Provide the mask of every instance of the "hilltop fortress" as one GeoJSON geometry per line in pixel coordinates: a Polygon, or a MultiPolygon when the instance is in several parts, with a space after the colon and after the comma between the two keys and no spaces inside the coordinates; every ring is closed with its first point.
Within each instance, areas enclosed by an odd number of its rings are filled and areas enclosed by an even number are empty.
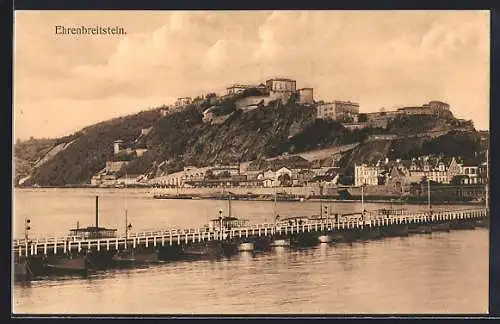
{"type": "MultiPolygon", "coordinates": [[[[405,106],[397,108],[393,111],[386,111],[382,108],[379,112],[361,113],[359,103],[348,100],[337,98],[327,101],[314,99],[314,89],[310,87],[297,88],[297,81],[292,79],[279,77],[266,80],[263,84],[234,84],[227,87],[225,94],[218,96],[213,93],[210,97],[210,106],[202,112],[204,122],[220,123],[226,119],[217,117],[225,114],[217,113],[221,103],[227,100],[234,100],[235,108],[246,111],[275,102],[285,104],[291,101],[301,105],[316,107],[316,119],[334,120],[342,122],[346,128],[386,127],[389,120],[397,116],[412,115],[432,115],[438,117],[453,116],[447,103],[434,100],[420,106],[405,106]]],[[[176,102],[173,107],[178,109],[195,101],[188,97],[181,97],[176,102]]]]}

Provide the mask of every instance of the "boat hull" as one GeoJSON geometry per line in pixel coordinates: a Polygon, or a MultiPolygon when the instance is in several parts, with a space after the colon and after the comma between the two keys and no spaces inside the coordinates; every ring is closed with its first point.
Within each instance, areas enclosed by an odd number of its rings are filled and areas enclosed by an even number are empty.
{"type": "Polygon", "coordinates": [[[382,235],[379,228],[374,228],[376,227],[371,228],[369,227],[365,227],[365,228],[361,230],[360,239],[365,240],[372,240],[379,239],[383,236],[382,235]]]}
{"type": "Polygon", "coordinates": [[[353,230],[340,230],[342,231],[337,231],[329,233],[330,238],[331,236],[332,242],[341,243],[350,243],[355,241],[360,238],[360,234],[356,232],[353,230]]]}
{"type": "Polygon", "coordinates": [[[113,266],[114,264],[113,260],[112,259],[116,252],[112,251],[94,251],[96,250],[92,251],[86,255],[88,264],[90,268],[97,270],[104,270],[109,268],[113,266]]]}
{"type": "Polygon", "coordinates": [[[128,251],[116,254],[112,259],[116,266],[120,267],[125,266],[129,266],[145,264],[152,264],[160,262],[159,256],[159,252],[155,250],[149,251],[142,251],[128,251]]]}
{"type": "Polygon", "coordinates": [[[47,274],[51,275],[78,274],[88,274],[92,270],[89,266],[88,261],[86,256],[78,256],[76,257],[66,258],[66,257],[49,260],[45,266],[47,274]]]}
{"type": "Polygon", "coordinates": [[[269,236],[264,236],[262,237],[258,237],[254,242],[255,246],[254,250],[257,251],[268,251],[271,249],[271,245],[274,240],[269,236]]]}
{"type": "Polygon", "coordinates": [[[489,218],[484,218],[486,219],[481,219],[476,221],[476,223],[475,223],[477,227],[484,228],[488,228],[490,227],[490,223],[489,218]]]}
{"type": "Polygon", "coordinates": [[[382,237],[397,237],[408,236],[409,231],[408,226],[407,224],[395,224],[386,227],[382,227],[380,230],[382,237]]]}
{"type": "Polygon", "coordinates": [[[425,224],[409,224],[408,227],[408,233],[411,234],[431,234],[433,230],[431,225],[425,224]]]}
{"type": "Polygon", "coordinates": [[[475,229],[476,225],[476,222],[471,220],[459,220],[450,224],[450,228],[454,230],[466,230],[475,229]]]}
{"type": "Polygon", "coordinates": [[[181,257],[182,251],[182,246],[176,245],[167,245],[159,248],[158,252],[159,258],[159,260],[164,261],[169,261],[180,260],[183,258],[181,257]]]}
{"type": "Polygon", "coordinates": [[[431,223],[430,225],[432,232],[449,232],[451,227],[449,222],[445,222],[443,223],[431,223]]]}
{"type": "Polygon", "coordinates": [[[305,233],[300,233],[292,235],[290,239],[290,243],[292,247],[311,247],[316,245],[320,243],[317,235],[312,234],[307,232],[305,233]]]}
{"type": "Polygon", "coordinates": [[[184,259],[207,259],[218,258],[224,254],[224,250],[222,246],[219,242],[201,242],[190,245],[183,246],[180,251],[179,256],[184,259]]]}
{"type": "Polygon", "coordinates": [[[14,264],[14,279],[17,280],[26,280],[30,278],[32,274],[30,268],[29,270],[29,265],[27,261],[23,262],[17,263],[14,264]]]}

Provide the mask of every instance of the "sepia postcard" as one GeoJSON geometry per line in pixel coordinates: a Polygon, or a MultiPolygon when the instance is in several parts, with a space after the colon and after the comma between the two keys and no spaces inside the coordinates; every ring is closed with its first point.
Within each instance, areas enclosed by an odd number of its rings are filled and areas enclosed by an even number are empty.
{"type": "Polygon", "coordinates": [[[469,10],[373,11],[263,11],[50,11],[18,10],[14,12],[13,63],[13,116],[12,315],[196,315],[217,316],[232,315],[333,316],[355,314],[425,314],[487,314],[489,305],[489,214],[490,12],[469,10]]]}

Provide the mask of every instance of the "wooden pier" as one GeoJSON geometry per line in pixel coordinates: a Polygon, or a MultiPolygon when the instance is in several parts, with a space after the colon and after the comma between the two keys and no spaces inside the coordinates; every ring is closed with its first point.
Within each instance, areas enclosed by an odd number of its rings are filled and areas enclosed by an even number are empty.
{"type": "Polygon", "coordinates": [[[410,213],[404,213],[387,217],[372,217],[362,220],[340,220],[335,222],[330,219],[318,219],[312,222],[305,224],[280,225],[276,223],[257,224],[242,228],[224,229],[210,229],[205,228],[183,229],[172,229],[132,233],[114,238],[88,239],[80,239],[76,237],[58,237],[31,239],[15,239],[12,244],[14,259],[18,261],[32,257],[41,256],[52,256],[72,254],[85,254],[99,252],[118,252],[127,248],[142,249],[177,247],[190,245],[198,243],[219,242],[232,242],[278,238],[282,239],[304,234],[321,236],[329,233],[333,235],[344,232],[363,232],[369,229],[378,229],[383,231],[403,225],[430,224],[448,223],[454,228],[468,228],[462,224],[485,220],[490,216],[487,208],[475,208],[463,210],[410,213]]]}

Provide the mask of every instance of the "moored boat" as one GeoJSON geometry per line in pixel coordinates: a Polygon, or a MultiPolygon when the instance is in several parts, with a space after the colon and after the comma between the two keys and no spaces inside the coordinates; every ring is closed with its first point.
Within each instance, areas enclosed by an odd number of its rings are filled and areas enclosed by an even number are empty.
{"type": "Polygon", "coordinates": [[[156,194],[152,196],[155,199],[186,199],[190,200],[194,198],[192,197],[194,196],[181,194],[177,195],[172,195],[160,194],[156,194]]]}
{"type": "Polygon", "coordinates": [[[420,224],[412,223],[408,225],[408,233],[413,234],[431,234],[433,230],[431,225],[427,224],[420,224]]]}
{"type": "Polygon", "coordinates": [[[239,252],[247,252],[256,250],[256,244],[253,240],[249,239],[244,239],[242,240],[222,241],[221,244],[223,251],[226,256],[230,256],[239,252]]]}
{"type": "Polygon", "coordinates": [[[182,258],[191,259],[195,259],[216,258],[222,256],[224,253],[224,251],[221,243],[216,241],[210,241],[208,242],[203,242],[195,243],[190,245],[182,246],[179,255],[182,258]]]}
{"type": "Polygon", "coordinates": [[[375,227],[371,228],[370,227],[366,227],[362,229],[361,228],[359,238],[363,240],[371,240],[380,239],[382,236],[382,234],[379,228],[375,227]]]}
{"type": "Polygon", "coordinates": [[[24,280],[28,279],[33,275],[28,263],[27,260],[23,260],[25,261],[15,262],[14,265],[14,270],[13,268],[14,274],[14,279],[17,280],[24,280]]]}
{"type": "Polygon", "coordinates": [[[290,240],[290,246],[293,247],[310,247],[315,246],[320,243],[319,239],[317,235],[317,234],[305,232],[300,232],[302,233],[292,234],[290,240]]]}
{"type": "Polygon", "coordinates": [[[449,222],[441,222],[437,223],[433,223],[429,224],[431,228],[432,232],[449,232],[451,227],[449,222]]]}
{"type": "Polygon", "coordinates": [[[333,242],[340,243],[351,243],[359,239],[360,237],[360,232],[352,229],[346,229],[344,230],[335,231],[331,233],[330,234],[330,238],[331,236],[333,242]]]}
{"type": "Polygon", "coordinates": [[[392,224],[392,225],[381,227],[380,230],[382,237],[393,237],[408,236],[409,231],[408,229],[408,225],[406,224],[392,224]]]}
{"type": "Polygon", "coordinates": [[[476,225],[476,222],[473,220],[456,220],[455,222],[451,222],[450,224],[450,228],[454,230],[466,230],[475,229],[476,225]]]}
{"type": "MultiPolygon", "coordinates": [[[[109,251],[98,251],[95,249],[87,249],[81,252],[77,252],[69,253],[60,257],[48,258],[44,266],[45,269],[51,273],[86,273],[98,269],[103,269],[107,267],[109,259],[111,259],[112,255],[109,251]]],[[[117,229],[103,227],[99,226],[99,197],[95,196],[95,226],[89,226],[81,228],[78,221],[76,228],[71,229],[69,230],[68,239],[69,242],[75,242],[94,239],[116,238],[117,229]]]]}
{"type": "Polygon", "coordinates": [[[48,259],[45,267],[47,274],[52,275],[79,274],[83,275],[87,274],[93,270],[90,266],[86,255],[81,256],[69,254],[65,256],[59,256],[52,258],[48,259]]]}
{"type": "MultiPolygon", "coordinates": [[[[301,197],[291,194],[287,194],[286,192],[277,192],[274,197],[275,201],[284,202],[297,202],[301,201],[301,197]]],[[[303,202],[303,199],[302,200],[303,202]]]]}
{"type": "Polygon", "coordinates": [[[107,228],[99,226],[99,197],[96,195],[95,200],[96,207],[95,208],[95,226],[90,226],[83,228],[79,228],[79,222],[77,222],[77,227],[69,230],[69,237],[75,240],[95,239],[110,238],[115,238],[116,236],[117,229],[107,228]]]}
{"type": "Polygon", "coordinates": [[[489,228],[490,224],[489,218],[482,218],[484,219],[477,220],[475,223],[477,227],[484,228],[489,228]]]}
{"type": "Polygon", "coordinates": [[[136,251],[132,249],[124,251],[121,251],[115,254],[112,258],[113,262],[118,266],[128,266],[144,264],[156,263],[160,262],[159,255],[159,251],[155,250],[140,250],[136,251]]]}

